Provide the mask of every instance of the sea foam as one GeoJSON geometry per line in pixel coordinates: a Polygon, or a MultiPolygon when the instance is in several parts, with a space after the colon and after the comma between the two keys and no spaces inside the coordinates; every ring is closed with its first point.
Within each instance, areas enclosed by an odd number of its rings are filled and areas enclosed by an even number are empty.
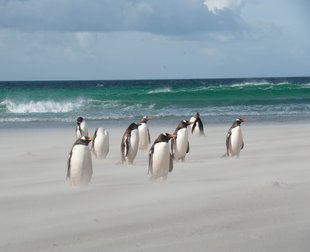
{"type": "Polygon", "coordinates": [[[19,113],[23,114],[30,113],[65,113],[70,112],[80,107],[84,104],[84,100],[72,101],[65,101],[59,102],[51,100],[41,101],[28,101],[18,102],[7,99],[2,102],[1,103],[2,106],[5,106],[7,111],[11,113],[19,113]]]}
{"type": "Polygon", "coordinates": [[[153,90],[149,91],[148,94],[164,93],[168,93],[171,92],[171,88],[169,87],[163,87],[165,88],[160,88],[153,90]]]}

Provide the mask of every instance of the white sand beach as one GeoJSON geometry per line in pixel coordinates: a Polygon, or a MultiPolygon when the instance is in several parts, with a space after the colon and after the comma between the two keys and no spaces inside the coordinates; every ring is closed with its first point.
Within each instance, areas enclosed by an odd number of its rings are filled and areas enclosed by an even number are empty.
{"type": "MultiPolygon", "coordinates": [[[[116,164],[120,159],[120,141],[126,127],[117,126],[107,129],[110,134],[110,152],[105,160],[93,160],[94,175],[87,188],[72,188],[66,180],[66,164],[68,155],[75,138],[73,128],[46,129],[1,129],[0,134],[1,138],[0,179],[0,251],[29,251],[33,252],[58,251],[179,251],[239,251],[273,251],[293,251],[310,251],[310,203],[309,199],[310,185],[310,133],[308,124],[253,124],[249,122],[242,125],[245,146],[239,158],[227,159],[220,158],[225,152],[225,136],[230,125],[206,125],[206,137],[202,138],[190,136],[190,151],[184,163],[176,163],[166,182],[150,182],[147,172],[148,152],[139,152],[134,164],[130,166],[116,164]]],[[[152,141],[162,132],[172,133],[178,123],[167,128],[149,125],[152,141]]]]}

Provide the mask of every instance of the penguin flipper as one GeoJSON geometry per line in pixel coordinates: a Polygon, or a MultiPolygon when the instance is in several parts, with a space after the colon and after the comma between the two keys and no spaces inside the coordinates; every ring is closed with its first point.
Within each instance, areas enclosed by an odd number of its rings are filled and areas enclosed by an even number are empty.
{"type": "Polygon", "coordinates": [[[121,143],[121,162],[124,163],[125,161],[126,152],[126,148],[124,138],[121,143]]]}
{"type": "Polygon", "coordinates": [[[151,153],[149,153],[149,161],[148,174],[152,174],[151,175],[153,174],[153,154],[151,153]]]}
{"type": "Polygon", "coordinates": [[[131,135],[127,136],[127,139],[126,137],[124,144],[125,142],[125,147],[124,152],[125,156],[127,156],[129,151],[130,145],[130,136],[131,135]]]}
{"type": "Polygon", "coordinates": [[[189,140],[187,143],[187,149],[186,153],[188,153],[190,149],[189,140]]]}
{"type": "Polygon", "coordinates": [[[91,150],[95,157],[97,158],[97,155],[95,149],[95,142],[97,134],[98,128],[97,128],[94,133],[93,137],[94,139],[91,144],[91,150]]]}
{"type": "Polygon", "coordinates": [[[72,153],[72,149],[71,149],[67,163],[67,172],[66,179],[69,179],[70,178],[71,170],[71,161],[72,153]]]}
{"type": "Polygon", "coordinates": [[[150,133],[148,127],[147,129],[148,139],[149,145],[151,142],[150,133]]]}
{"type": "Polygon", "coordinates": [[[242,144],[241,149],[245,148],[244,147],[244,141],[242,141],[242,144]]]}
{"type": "Polygon", "coordinates": [[[169,172],[172,172],[173,168],[173,156],[174,155],[170,154],[170,158],[169,167],[169,172]]]}
{"type": "Polygon", "coordinates": [[[149,153],[149,163],[148,170],[148,174],[151,174],[152,176],[153,172],[153,159],[154,145],[153,145],[150,150],[149,153]]]}
{"type": "MultiPolygon", "coordinates": [[[[96,139],[97,135],[98,128],[97,128],[94,133],[93,138],[96,139]]],[[[92,141],[92,143],[91,147],[94,148],[94,142],[96,141],[92,141]]]]}
{"type": "Polygon", "coordinates": [[[171,139],[171,156],[173,160],[174,158],[174,149],[175,139],[171,139]]]}
{"type": "Polygon", "coordinates": [[[226,139],[226,154],[228,157],[229,153],[230,140],[231,134],[231,129],[230,129],[227,134],[226,139]]]}

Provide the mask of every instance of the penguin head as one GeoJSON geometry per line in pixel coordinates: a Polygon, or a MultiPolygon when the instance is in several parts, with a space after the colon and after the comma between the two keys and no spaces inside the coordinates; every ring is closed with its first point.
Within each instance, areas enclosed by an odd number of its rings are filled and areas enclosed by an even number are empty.
{"type": "Polygon", "coordinates": [[[145,116],[141,119],[140,123],[146,123],[151,119],[153,119],[151,118],[153,117],[145,116]]]}
{"type": "Polygon", "coordinates": [[[171,139],[174,139],[178,136],[175,134],[163,133],[159,136],[158,140],[159,138],[160,142],[167,142],[171,139]]]}
{"type": "Polygon", "coordinates": [[[178,136],[175,134],[163,133],[164,136],[170,139],[173,138],[174,139],[178,136]]]}
{"type": "Polygon", "coordinates": [[[84,117],[78,117],[76,120],[76,122],[78,125],[81,124],[84,119],[82,118],[84,117]]]}
{"type": "Polygon", "coordinates": [[[199,118],[200,116],[199,112],[196,112],[194,116],[195,118],[199,118]]]}
{"type": "Polygon", "coordinates": [[[237,118],[235,121],[235,122],[238,126],[242,124],[241,123],[246,121],[246,120],[241,118],[237,118]]]}
{"type": "Polygon", "coordinates": [[[191,122],[187,120],[182,120],[179,125],[180,126],[182,126],[179,128],[183,128],[188,126],[189,125],[194,123],[195,122],[191,122]]]}

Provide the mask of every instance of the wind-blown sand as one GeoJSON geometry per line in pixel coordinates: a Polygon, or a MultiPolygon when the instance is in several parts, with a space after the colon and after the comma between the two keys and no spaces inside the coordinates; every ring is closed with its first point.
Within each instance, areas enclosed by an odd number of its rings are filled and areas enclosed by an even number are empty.
{"type": "MultiPolygon", "coordinates": [[[[67,158],[74,140],[74,128],[49,129],[1,130],[0,187],[0,251],[159,251],[287,251],[310,251],[310,203],[309,199],[310,185],[310,141],[309,124],[261,125],[245,123],[242,127],[245,144],[239,159],[224,159],[220,158],[225,152],[225,136],[230,125],[206,126],[206,138],[190,137],[190,150],[185,163],[175,163],[173,172],[169,174],[167,182],[150,183],[147,173],[148,152],[139,152],[133,166],[119,165],[115,164],[120,160],[120,141],[126,126],[107,128],[110,134],[110,152],[106,160],[93,160],[94,175],[89,186],[85,188],[72,188],[65,179],[67,158]]],[[[153,127],[149,124],[152,141],[162,132],[172,133],[176,125],[165,128],[158,126],[153,127]]]]}

